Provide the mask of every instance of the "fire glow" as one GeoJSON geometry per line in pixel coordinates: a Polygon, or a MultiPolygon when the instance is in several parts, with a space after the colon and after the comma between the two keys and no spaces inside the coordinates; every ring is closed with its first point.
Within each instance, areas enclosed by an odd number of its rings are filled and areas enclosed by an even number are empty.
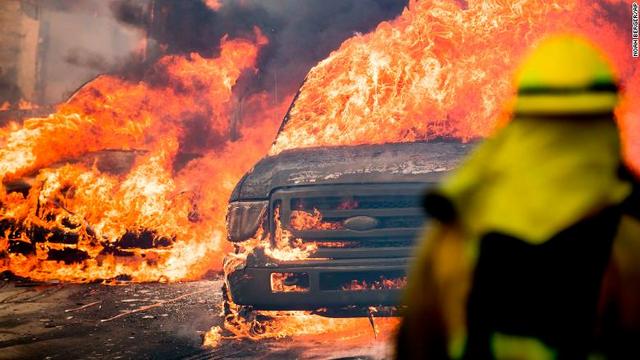
{"type": "Polygon", "coordinates": [[[334,222],[323,221],[322,215],[317,209],[313,209],[313,214],[302,210],[295,210],[291,212],[290,219],[290,224],[292,228],[299,231],[314,230],[338,230],[342,228],[342,224],[334,222]]]}
{"type": "MultiPolygon", "coordinates": [[[[341,342],[352,344],[354,348],[365,345],[371,345],[373,335],[372,328],[367,318],[331,318],[321,317],[305,312],[266,311],[260,313],[261,320],[248,321],[232,314],[226,318],[224,328],[214,327],[204,336],[204,346],[217,347],[222,340],[243,339],[257,340],[278,339],[288,337],[294,337],[299,340],[310,339],[315,342],[322,341],[334,341],[339,338],[341,342]],[[224,332],[230,334],[225,336],[224,332]]],[[[389,341],[399,323],[399,318],[377,318],[376,323],[376,330],[379,334],[377,341],[384,343],[389,341]]]]}
{"type": "MultiPolygon", "coordinates": [[[[254,70],[259,49],[268,41],[257,29],[253,40],[222,39],[220,55],[209,59],[195,54],[162,57],[142,81],[132,82],[108,75],[95,79],[49,117],[26,120],[23,124],[10,124],[0,130],[0,204],[0,270],[39,280],[93,281],[122,277],[135,281],[179,280],[196,279],[211,269],[220,269],[222,256],[230,248],[224,240],[224,214],[230,190],[246,170],[267,151],[287,103],[268,105],[267,94],[256,94],[242,106],[251,119],[242,123],[240,140],[231,141],[230,126],[234,103],[233,86],[243,72],[254,70]],[[130,158],[131,166],[117,171],[105,170],[97,159],[110,150],[130,158]],[[195,137],[193,123],[201,117],[207,120],[200,125],[207,139],[195,137]],[[51,255],[73,249],[78,255],[70,259],[51,255]],[[29,185],[16,192],[15,184],[29,185]]],[[[504,115],[503,105],[512,95],[511,76],[527,47],[549,32],[572,31],[585,34],[607,51],[617,68],[627,94],[618,111],[628,161],[640,170],[640,114],[628,101],[639,96],[639,72],[628,55],[625,24],[618,25],[608,17],[606,8],[627,7],[622,0],[607,0],[599,4],[583,1],[550,1],[526,0],[513,4],[495,0],[469,1],[466,11],[453,1],[413,1],[397,19],[381,23],[373,33],[354,36],[310,71],[280,136],[271,148],[271,154],[295,147],[412,141],[446,136],[465,140],[488,135],[504,115]]],[[[306,213],[302,227],[330,226],[315,214],[306,213]]],[[[286,240],[288,246],[298,250],[297,260],[309,255],[314,249],[299,249],[302,243],[286,240]]],[[[218,1],[207,1],[213,9],[225,5],[218,1]]],[[[288,238],[284,232],[275,238],[288,238]]]]}
{"type": "Polygon", "coordinates": [[[513,97],[512,78],[521,59],[530,46],[547,34],[555,32],[573,32],[588,37],[604,50],[613,62],[625,87],[626,95],[617,112],[625,141],[628,161],[640,172],[640,112],[631,108],[630,99],[638,98],[640,73],[629,53],[627,17],[614,18],[612,14],[629,12],[625,0],[587,1],[552,1],[530,0],[511,2],[492,0],[469,0],[467,9],[462,12],[457,2],[444,0],[426,1],[412,0],[401,16],[391,21],[381,23],[374,32],[352,37],[310,71],[289,115],[288,120],[270,153],[275,154],[286,149],[316,146],[418,141],[442,137],[466,140],[489,135],[497,125],[509,119],[508,103],[513,97]]]}
{"type": "MultiPolygon", "coordinates": [[[[318,249],[318,244],[313,242],[305,242],[301,239],[296,237],[288,230],[283,227],[280,215],[280,210],[277,206],[274,210],[274,218],[275,230],[273,239],[269,239],[266,232],[260,227],[252,239],[237,244],[235,252],[226,255],[223,266],[226,273],[230,273],[236,268],[243,265],[249,255],[261,256],[265,256],[273,260],[282,262],[295,261],[303,261],[312,257],[318,249]]],[[[279,282],[284,280],[286,276],[280,275],[276,275],[272,282],[279,282]]]]}
{"type": "Polygon", "coordinates": [[[30,119],[20,126],[14,124],[1,132],[0,171],[3,186],[0,190],[1,271],[8,270],[17,275],[39,280],[56,279],[79,282],[115,279],[145,281],[197,279],[210,269],[219,269],[221,256],[227,249],[224,240],[224,217],[226,202],[235,182],[267,149],[270,141],[264,134],[273,134],[282,111],[267,104],[265,94],[254,95],[245,105],[246,113],[259,113],[258,121],[248,120],[238,143],[229,141],[230,119],[233,109],[233,85],[243,72],[253,70],[259,49],[268,40],[256,29],[255,40],[222,39],[219,57],[207,59],[195,53],[184,57],[166,56],[158,61],[141,82],[134,83],[110,76],[101,76],[83,88],[49,117],[30,119]],[[210,138],[195,142],[192,127],[205,133],[210,138]],[[102,166],[99,158],[106,157],[113,166],[102,166]],[[195,154],[190,161],[180,160],[184,154],[195,154]],[[20,192],[12,190],[26,184],[20,192]]]}
{"type": "MultiPolygon", "coordinates": [[[[604,49],[617,67],[627,94],[618,111],[628,161],[640,171],[640,112],[629,101],[640,96],[640,69],[629,55],[626,22],[618,26],[603,7],[626,8],[624,0],[605,0],[601,2],[523,0],[515,3],[501,0],[468,0],[468,9],[462,10],[455,1],[413,1],[396,20],[382,23],[372,33],[352,37],[310,71],[280,136],[268,150],[289,101],[273,105],[266,102],[267,94],[256,94],[244,104],[244,112],[250,115],[241,128],[239,140],[232,142],[230,125],[234,106],[234,85],[243,72],[255,70],[257,54],[267,40],[257,29],[253,40],[223,38],[219,56],[207,59],[197,54],[161,57],[143,81],[133,82],[106,75],[95,79],[48,117],[27,120],[22,124],[11,123],[0,130],[0,270],[33,279],[83,282],[99,280],[170,281],[197,279],[210,270],[220,270],[223,255],[232,247],[225,242],[224,215],[231,189],[247,169],[267,151],[271,154],[298,147],[413,141],[445,137],[467,140],[488,135],[507,115],[503,106],[512,96],[511,77],[527,47],[549,32],[572,31],[586,35],[604,49]],[[105,157],[119,159],[115,166],[101,166],[105,157]],[[119,166],[123,157],[129,159],[130,166],[119,166]],[[193,131],[208,135],[204,140],[193,131]]],[[[347,339],[371,332],[366,319],[325,319],[306,313],[256,324],[229,316],[223,329],[215,327],[205,337],[205,344],[215,346],[220,339],[245,337],[257,339],[330,334],[332,339],[347,339]]],[[[282,227],[276,211],[275,247],[260,232],[239,247],[245,250],[231,256],[224,267],[242,263],[233,261],[259,250],[279,261],[304,261],[314,254],[319,243],[304,243],[282,227]]],[[[340,225],[325,222],[319,212],[295,212],[293,222],[298,230],[333,228],[340,225]]],[[[344,285],[351,290],[404,287],[404,278],[371,283],[355,283],[344,285]]],[[[382,329],[390,335],[398,319],[383,319],[382,329]]],[[[275,278],[276,289],[291,290],[282,278],[275,278]]],[[[225,6],[219,0],[205,1],[213,10],[225,6]]],[[[337,248],[346,244],[328,243],[337,248]]]]}

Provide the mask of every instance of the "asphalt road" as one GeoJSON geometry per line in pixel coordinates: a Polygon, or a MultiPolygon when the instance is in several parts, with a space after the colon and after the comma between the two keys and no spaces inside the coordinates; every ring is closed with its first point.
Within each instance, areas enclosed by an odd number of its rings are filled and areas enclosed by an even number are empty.
{"type": "MultiPolygon", "coordinates": [[[[220,313],[220,280],[205,280],[194,282],[167,284],[126,284],[120,285],[35,283],[6,278],[0,280],[0,359],[221,359],[225,358],[242,359],[380,359],[389,357],[390,349],[387,333],[375,338],[365,319],[354,319],[354,328],[349,327],[334,335],[331,330],[302,336],[288,336],[258,340],[231,338],[224,338],[216,348],[202,348],[202,335],[213,326],[220,326],[223,322],[220,313]]],[[[307,325],[313,327],[314,319],[307,325]]]]}

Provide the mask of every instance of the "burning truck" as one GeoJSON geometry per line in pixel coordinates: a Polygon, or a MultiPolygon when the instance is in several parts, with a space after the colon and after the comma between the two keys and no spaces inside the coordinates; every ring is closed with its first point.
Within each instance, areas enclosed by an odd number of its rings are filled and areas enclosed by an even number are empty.
{"type": "MultiPolygon", "coordinates": [[[[326,315],[361,314],[376,308],[397,306],[417,232],[427,223],[421,210],[421,193],[448,173],[472,147],[475,139],[486,137],[509,119],[508,105],[515,93],[511,81],[519,60],[531,45],[550,31],[585,32],[611,54],[621,54],[613,48],[615,28],[594,32],[592,19],[605,19],[606,8],[585,2],[544,2],[530,1],[514,6],[488,2],[468,2],[466,12],[452,1],[412,1],[402,15],[390,22],[383,22],[371,33],[354,36],[311,69],[283,121],[268,154],[240,179],[232,193],[227,216],[226,233],[235,250],[224,261],[226,307],[229,311],[234,303],[247,310],[305,310],[326,315]],[[577,10],[589,12],[589,17],[566,16],[577,10]]],[[[631,118],[623,105],[620,120],[629,153],[635,153],[631,118]]],[[[620,70],[632,79],[628,58],[613,56],[620,70]]],[[[637,94],[637,89],[630,81],[628,94],[637,94]]]]}
{"type": "MultiPolygon", "coordinates": [[[[406,282],[406,273],[418,235],[425,222],[425,215],[422,210],[422,195],[426,188],[432,186],[454,167],[473,145],[456,141],[436,140],[426,142],[390,143],[373,145],[325,146],[291,149],[263,158],[240,179],[231,195],[227,215],[227,239],[234,244],[234,250],[224,261],[225,285],[223,290],[225,299],[246,309],[261,310],[304,310],[328,316],[367,315],[373,308],[388,315],[395,314],[401,292],[406,282]]],[[[296,104],[295,100],[276,138],[277,143],[296,104]]]]}

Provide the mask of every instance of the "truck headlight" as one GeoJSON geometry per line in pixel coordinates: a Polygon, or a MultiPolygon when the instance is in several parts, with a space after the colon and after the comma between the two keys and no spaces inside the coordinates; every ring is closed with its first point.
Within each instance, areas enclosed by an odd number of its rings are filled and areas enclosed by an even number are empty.
{"type": "Polygon", "coordinates": [[[227,232],[227,237],[229,241],[236,242],[244,241],[250,239],[255,235],[263,221],[267,212],[269,201],[238,201],[229,204],[226,218],[227,232]]]}

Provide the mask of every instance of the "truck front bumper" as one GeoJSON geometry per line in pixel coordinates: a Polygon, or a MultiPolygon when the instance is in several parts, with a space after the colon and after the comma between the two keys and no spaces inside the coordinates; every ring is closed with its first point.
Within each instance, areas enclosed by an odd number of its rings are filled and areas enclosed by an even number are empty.
{"type": "Polygon", "coordinates": [[[304,261],[280,263],[271,263],[258,265],[252,264],[234,270],[226,275],[226,281],[233,302],[240,305],[249,305],[258,310],[304,310],[333,309],[349,307],[394,306],[399,305],[402,288],[373,289],[369,288],[345,288],[342,284],[364,279],[404,277],[410,258],[379,258],[318,260],[310,259],[304,261]],[[305,279],[301,290],[291,292],[274,290],[272,284],[272,274],[290,274],[300,279],[305,279]]]}

